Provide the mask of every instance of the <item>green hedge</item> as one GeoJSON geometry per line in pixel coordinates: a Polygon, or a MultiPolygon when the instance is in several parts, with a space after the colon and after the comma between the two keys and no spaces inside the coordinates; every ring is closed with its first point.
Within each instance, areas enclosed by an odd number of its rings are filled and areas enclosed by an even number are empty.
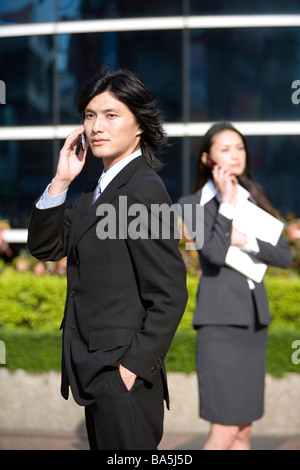
{"type": "MultiPolygon", "coordinates": [[[[0,329],[0,339],[5,342],[6,348],[6,366],[0,366],[5,367],[12,371],[21,368],[31,373],[45,372],[53,370],[59,372],[61,364],[61,332],[57,331],[44,331],[0,329]]],[[[293,372],[300,373],[300,364],[294,364],[292,361],[292,355],[295,351],[292,347],[293,340],[300,340],[299,330],[287,328],[274,329],[269,331],[267,355],[267,371],[274,376],[279,377],[283,376],[287,372],[293,372]]],[[[186,330],[182,329],[177,332],[166,359],[166,364],[168,372],[181,372],[190,373],[195,371],[195,347],[196,333],[193,329],[186,330]]]]}
{"type": "MultiPolygon", "coordinates": [[[[66,288],[66,277],[47,275],[40,277],[31,272],[21,273],[10,268],[3,271],[0,276],[0,328],[19,328],[46,331],[57,330],[61,322],[64,308],[66,288]]],[[[283,277],[266,275],[265,282],[273,320],[271,328],[282,326],[287,327],[300,328],[300,277],[283,277]]],[[[187,307],[180,325],[179,329],[190,329],[192,320],[199,278],[189,275],[187,281],[189,296],[187,307]]]]}
{"type": "Polygon", "coordinates": [[[6,350],[6,365],[0,367],[6,367],[10,370],[23,369],[32,373],[37,373],[53,371],[59,371],[61,367],[61,331],[40,331],[17,329],[0,329],[0,339],[5,342],[6,350]]]}
{"type": "MultiPolygon", "coordinates": [[[[39,372],[60,369],[61,349],[61,333],[59,329],[62,318],[65,300],[66,282],[65,277],[47,275],[39,277],[32,273],[19,273],[10,268],[3,271],[0,276],[0,340],[4,341],[6,346],[6,365],[11,371],[20,368],[33,372],[39,372]]],[[[278,377],[288,371],[300,372],[300,365],[293,364],[291,358],[293,351],[291,347],[293,341],[300,338],[300,278],[291,276],[275,276],[267,275],[265,279],[273,321],[269,331],[267,358],[267,371],[278,377]]],[[[198,283],[198,278],[189,275],[187,282],[189,293],[189,297],[186,310],[167,357],[167,367],[169,371],[181,371],[189,373],[195,370],[195,343],[196,333],[192,327],[192,320],[198,283]]]]}
{"type": "Polygon", "coordinates": [[[60,326],[64,307],[66,288],[66,278],[64,277],[47,275],[40,277],[30,272],[18,272],[11,268],[7,268],[0,274],[0,327],[30,329],[46,331],[57,330],[60,326]]]}
{"type": "Polygon", "coordinates": [[[300,277],[275,277],[266,275],[265,283],[269,301],[270,309],[272,316],[272,323],[270,328],[273,329],[279,327],[287,327],[296,328],[300,330],[300,277]]]}

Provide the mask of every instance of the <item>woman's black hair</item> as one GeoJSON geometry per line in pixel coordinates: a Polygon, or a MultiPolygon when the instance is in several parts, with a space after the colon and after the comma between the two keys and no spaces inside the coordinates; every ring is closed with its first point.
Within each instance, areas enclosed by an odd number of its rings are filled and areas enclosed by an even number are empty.
{"type": "Polygon", "coordinates": [[[125,69],[119,69],[115,71],[111,71],[106,67],[102,67],[94,76],[82,91],[77,104],[77,112],[84,120],[84,112],[86,107],[93,97],[106,91],[108,91],[118,100],[127,106],[134,116],[142,131],[140,143],[143,155],[151,169],[159,170],[163,165],[155,155],[156,152],[161,152],[167,143],[167,137],[163,127],[163,121],[155,100],[153,100],[147,87],[135,73],[125,69]]]}
{"type": "Polygon", "coordinates": [[[195,178],[193,188],[194,193],[204,186],[207,181],[211,178],[211,170],[203,164],[202,157],[203,153],[207,153],[209,155],[211,147],[214,142],[214,137],[222,131],[229,130],[236,132],[241,137],[246,153],[246,164],[245,169],[242,175],[238,176],[238,180],[239,184],[249,191],[249,192],[258,205],[260,207],[274,216],[278,216],[275,209],[269,201],[260,185],[259,185],[253,181],[249,155],[247,145],[245,138],[230,122],[222,121],[212,125],[204,136],[201,141],[198,157],[195,178]]]}

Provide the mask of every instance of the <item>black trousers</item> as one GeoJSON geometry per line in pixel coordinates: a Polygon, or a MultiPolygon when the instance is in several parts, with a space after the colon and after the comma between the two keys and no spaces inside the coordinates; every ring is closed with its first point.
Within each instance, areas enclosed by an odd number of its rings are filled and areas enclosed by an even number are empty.
{"type": "Polygon", "coordinates": [[[128,391],[121,377],[118,368],[109,373],[105,384],[97,401],[92,404],[85,407],[86,425],[90,448],[92,450],[156,450],[158,445],[161,440],[163,432],[164,404],[163,400],[164,394],[162,377],[160,376],[154,385],[150,384],[138,378],[137,379],[132,389],[128,391]]]}

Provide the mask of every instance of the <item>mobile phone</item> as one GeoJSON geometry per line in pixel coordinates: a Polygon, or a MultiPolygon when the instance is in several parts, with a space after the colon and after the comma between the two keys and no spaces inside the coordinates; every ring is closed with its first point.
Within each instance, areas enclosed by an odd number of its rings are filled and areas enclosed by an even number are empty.
{"type": "Polygon", "coordinates": [[[207,155],[207,159],[205,164],[204,165],[211,169],[213,169],[216,164],[216,162],[208,156],[207,155]]]}
{"type": "Polygon", "coordinates": [[[87,147],[86,142],[86,138],[85,133],[82,133],[80,137],[81,147],[83,151],[85,151],[87,147]]]}

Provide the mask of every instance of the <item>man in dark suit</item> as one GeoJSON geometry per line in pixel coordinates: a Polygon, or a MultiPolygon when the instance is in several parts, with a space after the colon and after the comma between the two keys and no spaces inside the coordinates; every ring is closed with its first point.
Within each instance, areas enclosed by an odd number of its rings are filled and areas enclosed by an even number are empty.
{"type": "MultiPolygon", "coordinates": [[[[67,296],[63,322],[62,395],[67,399],[70,385],[75,401],[85,407],[87,430],[91,449],[156,449],[162,437],[164,408],[163,403],[168,397],[164,360],[185,308],[187,299],[185,267],[178,246],[178,237],[171,216],[169,221],[170,237],[151,235],[151,208],[157,204],[171,207],[172,203],[162,181],[156,172],[159,163],[154,154],[166,141],[160,116],[147,88],[135,74],[124,70],[113,72],[101,69],[81,93],[77,111],[83,116],[84,124],[73,131],[67,138],[61,151],[56,174],[42,196],[34,206],[29,226],[28,245],[32,254],[40,260],[58,260],[67,255],[67,296]],[[100,178],[91,182],[69,210],[65,208],[65,198],[68,187],[84,166],[87,150],[78,146],[83,132],[94,156],[103,160],[104,170],[100,178]],[[134,217],[139,209],[144,217],[134,217]],[[129,212],[124,214],[124,201],[129,212]]],[[[156,221],[162,223],[161,214],[156,221]]]]}

